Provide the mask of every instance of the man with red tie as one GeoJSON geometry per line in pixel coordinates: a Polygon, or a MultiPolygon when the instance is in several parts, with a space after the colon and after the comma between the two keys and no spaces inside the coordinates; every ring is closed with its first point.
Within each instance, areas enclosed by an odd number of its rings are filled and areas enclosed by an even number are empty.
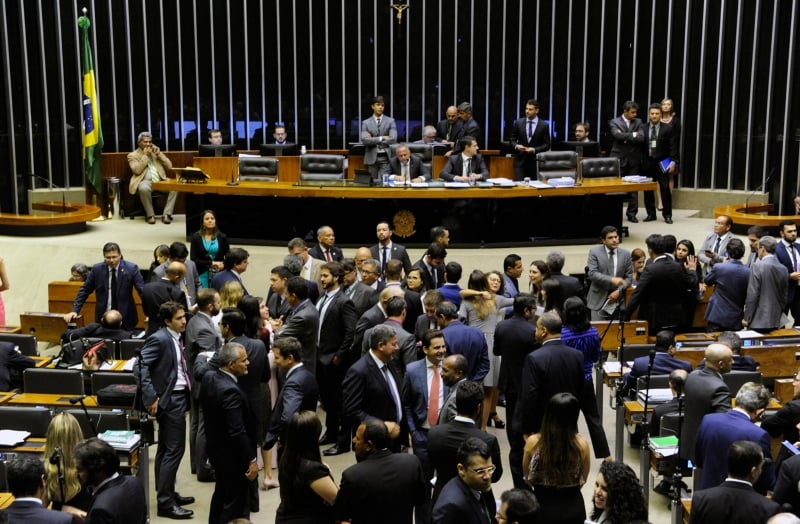
{"type": "Polygon", "coordinates": [[[344,258],[341,249],[335,246],[335,238],[334,231],[330,226],[324,225],[317,229],[317,235],[318,245],[311,247],[308,252],[310,256],[324,262],[333,262],[331,261],[341,262],[344,258]]]}

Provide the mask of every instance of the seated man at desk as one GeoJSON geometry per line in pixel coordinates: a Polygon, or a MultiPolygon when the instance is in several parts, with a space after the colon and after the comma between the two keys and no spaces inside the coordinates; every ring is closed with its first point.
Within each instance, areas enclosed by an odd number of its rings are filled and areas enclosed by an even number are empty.
{"type": "MultiPolygon", "coordinates": [[[[656,334],[655,352],[652,371],[652,375],[665,375],[670,373],[676,369],[683,369],[688,373],[692,371],[691,365],[688,361],[678,359],[674,357],[677,350],[675,346],[675,336],[673,332],[668,330],[662,330],[656,334]]],[[[635,359],[629,373],[625,373],[624,380],[626,390],[630,393],[635,393],[637,386],[637,378],[647,376],[649,364],[649,356],[643,356],[635,359]]]]}
{"type": "Polygon", "coordinates": [[[395,157],[391,159],[389,163],[390,181],[396,184],[401,184],[408,181],[413,182],[425,182],[431,180],[431,175],[428,167],[424,164],[420,158],[412,154],[406,144],[401,144],[396,148],[395,157]]]}
{"type": "Polygon", "coordinates": [[[440,178],[446,182],[463,182],[486,181],[489,176],[488,169],[482,157],[478,151],[478,144],[476,139],[471,136],[465,136],[460,139],[461,153],[451,155],[446,165],[439,175],[440,178]]]}
{"type": "Polygon", "coordinates": [[[29,357],[21,354],[12,342],[0,341],[0,391],[8,392],[14,390],[14,385],[11,380],[10,371],[12,369],[22,372],[26,369],[35,367],[35,361],[29,357]]]}
{"type": "Polygon", "coordinates": [[[99,323],[93,322],[83,327],[78,328],[68,329],[61,335],[61,344],[82,338],[99,338],[116,340],[117,341],[132,338],[132,331],[124,329],[122,325],[122,315],[118,310],[110,309],[104,312],[99,323]]]}

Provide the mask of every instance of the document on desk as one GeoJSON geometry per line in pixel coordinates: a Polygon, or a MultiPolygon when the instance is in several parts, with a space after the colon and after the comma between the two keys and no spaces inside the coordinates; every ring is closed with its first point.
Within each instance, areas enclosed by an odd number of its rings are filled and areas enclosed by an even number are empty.
{"type": "Polygon", "coordinates": [[[764,336],[763,334],[753,330],[741,330],[736,332],[740,339],[762,338],[764,336]]]}
{"type": "Polygon", "coordinates": [[[488,181],[489,182],[496,186],[507,187],[513,187],[518,184],[512,180],[505,178],[499,177],[501,178],[489,178],[488,181]]]}
{"type": "Polygon", "coordinates": [[[603,363],[603,369],[606,374],[617,373],[621,373],[622,363],[617,361],[607,361],[603,363]]]}
{"type": "Polygon", "coordinates": [[[3,429],[5,430],[0,430],[0,446],[5,447],[13,447],[22,444],[31,434],[30,432],[24,431],[3,429]]]}
{"type": "Polygon", "coordinates": [[[136,362],[136,361],[135,357],[126,361],[122,369],[125,371],[133,371],[133,368],[136,362]]]}
{"type": "Polygon", "coordinates": [[[445,188],[469,188],[470,184],[466,182],[458,182],[452,181],[454,182],[445,182],[444,185],[445,188]]]}

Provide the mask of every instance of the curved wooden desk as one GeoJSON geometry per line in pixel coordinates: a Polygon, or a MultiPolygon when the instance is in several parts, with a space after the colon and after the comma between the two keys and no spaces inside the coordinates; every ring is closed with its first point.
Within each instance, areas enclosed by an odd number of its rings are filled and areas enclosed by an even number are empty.
{"type": "Polygon", "coordinates": [[[48,201],[35,203],[31,206],[36,210],[49,212],[51,214],[35,215],[4,213],[0,213],[0,234],[6,235],[43,236],[57,236],[82,232],[86,230],[86,222],[94,219],[102,215],[98,206],[77,203],[48,201]]]}
{"type": "Polygon", "coordinates": [[[772,215],[766,214],[774,209],[774,204],[767,203],[763,204],[747,204],[747,211],[745,211],[745,204],[732,204],[720,206],[714,208],[714,216],[717,217],[721,215],[730,216],[735,225],[744,225],[751,226],[755,225],[767,228],[777,228],[781,221],[786,220],[798,221],[799,217],[796,215],[772,215]]]}

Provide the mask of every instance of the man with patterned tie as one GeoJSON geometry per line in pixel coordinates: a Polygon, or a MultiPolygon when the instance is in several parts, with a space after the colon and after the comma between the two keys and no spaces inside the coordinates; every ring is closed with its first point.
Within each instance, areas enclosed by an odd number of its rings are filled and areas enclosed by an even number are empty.
{"type": "Polygon", "coordinates": [[[724,260],[728,242],[734,237],[731,231],[733,225],[733,221],[729,216],[721,215],[714,220],[713,232],[706,237],[697,253],[698,261],[702,263],[704,271],[707,271],[709,264],[713,258],[714,263],[721,262],[724,260]]]}
{"type": "Polygon", "coordinates": [[[186,328],[185,304],[171,301],[160,306],[159,315],[165,325],[146,339],[141,351],[141,366],[136,366],[135,370],[139,375],[144,406],[150,414],[156,417],[159,429],[157,453],[154,461],[157,496],[157,515],[182,520],[191,517],[193,511],[184,509],[182,505],[194,503],[194,497],[182,497],[175,490],[177,471],[185,451],[186,435],[186,413],[189,409],[189,400],[192,384],[186,362],[181,335],[186,328]]]}
{"type": "Polygon", "coordinates": [[[522,180],[526,177],[535,180],[537,176],[537,154],[549,150],[551,140],[549,126],[547,122],[539,118],[539,101],[530,98],[526,103],[525,110],[525,117],[517,120],[512,130],[511,141],[515,151],[514,162],[514,175],[516,180],[522,180]]]}
{"type": "MultiPolygon", "coordinates": [[[[155,216],[152,200],[152,183],[167,179],[166,170],[173,168],[170,159],[152,141],[152,135],[149,131],[140,132],[137,139],[138,149],[128,154],[127,159],[133,175],[130,180],[129,191],[131,195],[138,193],[145,211],[147,224],[155,224],[155,216]]],[[[177,192],[170,191],[163,211],[162,222],[168,224],[172,222],[172,214],[177,198],[177,192]]]]}
{"type": "Polygon", "coordinates": [[[361,122],[361,142],[365,145],[364,164],[369,170],[373,180],[378,181],[382,173],[389,170],[389,147],[397,141],[397,131],[395,121],[392,117],[384,114],[385,102],[383,96],[375,96],[371,106],[374,114],[361,122]]]}
{"type": "Polygon", "coordinates": [[[778,259],[787,269],[789,273],[788,292],[786,307],[784,309],[784,313],[791,312],[793,319],[800,319],[800,291],[798,287],[798,281],[800,281],[800,245],[797,244],[797,228],[796,223],[792,220],[784,220],[779,223],[781,240],[778,243],[775,254],[778,259]]]}

